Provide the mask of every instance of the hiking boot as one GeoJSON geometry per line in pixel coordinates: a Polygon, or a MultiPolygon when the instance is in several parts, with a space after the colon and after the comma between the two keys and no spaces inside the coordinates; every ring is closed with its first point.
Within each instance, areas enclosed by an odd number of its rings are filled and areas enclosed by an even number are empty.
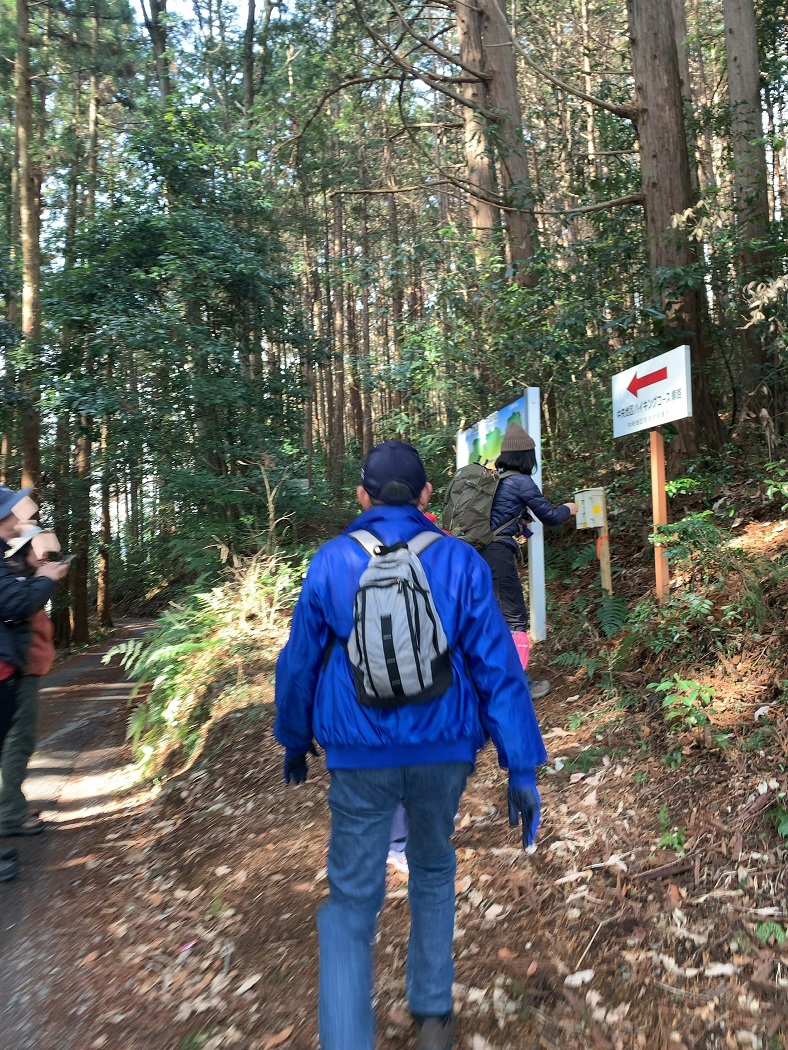
{"type": "Polygon", "coordinates": [[[33,836],[42,833],[45,829],[45,822],[39,817],[30,816],[21,824],[17,825],[0,827],[0,837],[25,836],[33,836]]]}
{"type": "Polygon", "coordinates": [[[16,850],[4,850],[0,852],[0,882],[9,881],[16,877],[18,871],[16,850]]]}
{"type": "Polygon", "coordinates": [[[445,1017],[428,1017],[421,1023],[417,1023],[418,1034],[414,1050],[451,1050],[452,1042],[452,1035],[456,1020],[453,1012],[445,1017]]]}
{"type": "Polygon", "coordinates": [[[548,695],[552,690],[552,686],[550,680],[539,680],[529,682],[530,692],[532,700],[538,700],[548,695]]]}

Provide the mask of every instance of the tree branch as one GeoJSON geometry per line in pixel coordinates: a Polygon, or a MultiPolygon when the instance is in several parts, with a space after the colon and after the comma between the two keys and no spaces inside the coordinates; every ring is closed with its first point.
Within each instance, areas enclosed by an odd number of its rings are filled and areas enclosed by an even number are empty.
{"type": "Polygon", "coordinates": [[[413,192],[419,190],[430,190],[434,187],[451,184],[451,179],[443,179],[433,182],[427,182],[410,186],[397,186],[381,188],[349,189],[339,188],[332,190],[328,193],[329,198],[342,195],[370,195],[393,194],[409,192],[413,192]]]}
{"type": "Polygon", "coordinates": [[[332,96],[348,87],[360,84],[368,84],[390,80],[397,81],[401,79],[399,75],[389,74],[381,74],[374,76],[364,76],[354,77],[335,86],[325,91],[302,127],[298,132],[282,143],[282,149],[287,145],[293,145],[298,149],[301,139],[311,125],[320,114],[325,104],[332,96]]]}
{"type": "MultiPolygon", "coordinates": [[[[516,52],[520,55],[527,66],[554,86],[597,107],[601,108],[631,122],[636,125],[637,121],[637,111],[634,105],[627,106],[616,104],[589,94],[569,84],[554,76],[531,59],[526,50],[516,39],[510,28],[509,30],[512,44],[516,52]]],[[[490,0],[490,2],[497,5],[504,24],[509,24],[505,13],[501,10],[499,0],[490,0]]]]}
{"type": "Polygon", "coordinates": [[[415,147],[443,178],[443,181],[469,194],[479,200],[491,204],[504,212],[513,212],[522,210],[505,204],[500,196],[487,193],[483,188],[467,179],[462,179],[453,175],[440,165],[438,165],[422,146],[416,137],[407,121],[403,108],[402,93],[404,82],[404,77],[400,85],[400,91],[398,95],[398,106],[403,128],[415,147]]]}
{"type": "Polygon", "coordinates": [[[460,57],[442,49],[428,39],[416,32],[412,25],[408,23],[402,11],[394,0],[386,0],[396,14],[403,26],[414,39],[426,47],[435,54],[462,69],[478,81],[487,81],[491,79],[490,75],[466,65],[461,61],[460,57]]]}
{"type": "Polygon", "coordinates": [[[544,215],[566,215],[568,216],[580,214],[584,214],[611,209],[615,207],[624,206],[632,204],[643,205],[645,201],[645,193],[639,192],[619,198],[574,208],[567,208],[554,211],[539,211],[535,214],[544,215]]]}
{"type": "MultiPolygon", "coordinates": [[[[431,77],[411,64],[404,61],[366,19],[359,0],[353,0],[354,7],[362,24],[372,38],[389,56],[397,66],[412,77],[423,82],[427,86],[453,99],[464,107],[473,109],[490,119],[494,115],[451,89],[444,83],[431,77]]],[[[458,82],[464,82],[460,78],[458,82]]]]}

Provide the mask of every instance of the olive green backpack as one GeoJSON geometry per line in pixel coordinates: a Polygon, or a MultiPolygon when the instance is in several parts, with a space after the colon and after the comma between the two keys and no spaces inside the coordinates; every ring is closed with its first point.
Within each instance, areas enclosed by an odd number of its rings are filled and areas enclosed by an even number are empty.
{"type": "Polygon", "coordinates": [[[480,549],[494,541],[500,532],[518,518],[514,518],[492,531],[490,520],[493,501],[498,485],[504,478],[518,473],[514,471],[499,472],[477,462],[460,468],[450,482],[444,498],[443,527],[446,531],[480,549]]]}

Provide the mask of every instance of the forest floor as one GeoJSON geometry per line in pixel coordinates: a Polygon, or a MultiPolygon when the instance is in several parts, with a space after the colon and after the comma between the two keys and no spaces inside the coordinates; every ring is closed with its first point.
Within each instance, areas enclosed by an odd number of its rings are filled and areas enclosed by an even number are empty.
{"type": "MultiPolygon", "coordinates": [[[[779,707],[785,624],[771,624],[738,661],[719,668],[720,724],[737,724],[735,743],[719,748],[705,732],[668,733],[659,699],[647,694],[648,673],[627,683],[640,702],[623,708],[583,670],[556,673],[549,641],[534,652],[533,675],[552,677],[556,689],[537,707],[550,758],[539,779],[544,813],[537,851],[527,857],[505,818],[505,779],[489,746],[481,755],[462,802],[457,833],[456,1047],[479,1050],[788,1047],[787,853],[768,813],[787,786],[781,765],[788,743],[788,722],[779,707]]],[[[76,751],[66,780],[48,787],[46,835],[22,843],[22,869],[17,883],[1,886],[0,1049],[7,1050],[215,1050],[219,1048],[317,1050],[315,912],[326,892],[327,777],[321,760],[313,760],[306,785],[286,788],[281,777],[281,750],[271,737],[273,666],[261,665],[253,704],[216,710],[204,747],[191,765],[156,787],[139,786],[124,737],[127,695],[117,668],[91,669],[61,697],[60,730],[87,704],[98,702],[104,715],[76,751]]],[[[406,877],[391,872],[376,951],[376,988],[381,1050],[405,1050],[414,1040],[403,992],[408,919],[406,877]]],[[[768,557],[786,555],[788,522],[751,522],[739,541],[768,557]]],[[[50,710],[44,738],[58,732],[50,710]]]]}

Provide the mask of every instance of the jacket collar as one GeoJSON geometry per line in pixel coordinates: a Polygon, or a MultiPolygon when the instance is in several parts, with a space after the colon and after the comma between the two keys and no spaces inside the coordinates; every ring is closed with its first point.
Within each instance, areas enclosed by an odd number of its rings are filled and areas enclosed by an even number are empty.
{"type": "Polygon", "coordinates": [[[427,519],[419,509],[412,505],[394,506],[383,505],[374,507],[364,512],[344,530],[344,535],[359,529],[367,529],[386,543],[393,542],[401,539],[408,540],[421,531],[431,531],[442,532],[439,527],[427,519]]]}

